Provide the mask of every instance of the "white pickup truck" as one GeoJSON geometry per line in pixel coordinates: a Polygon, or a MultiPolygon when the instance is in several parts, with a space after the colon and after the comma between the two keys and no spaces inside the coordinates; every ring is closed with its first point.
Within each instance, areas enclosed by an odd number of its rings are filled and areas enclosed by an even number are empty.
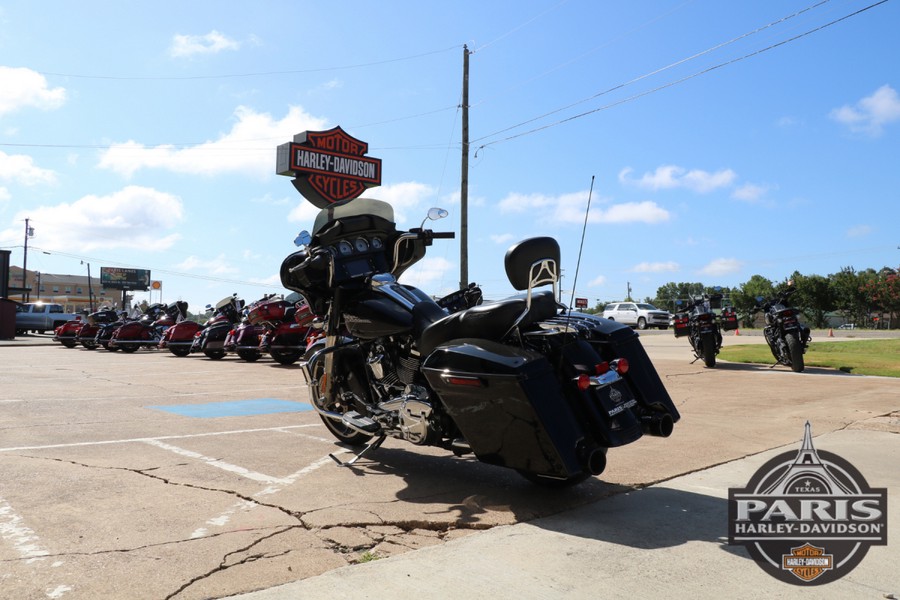
{"type": "Polygon", "coordinates": [[[68,321],[76,319],[76,314],[65,313],[62,305],[53,303],[36,302],[34,303],[19,303],[16,307],[16,316],[15,327],[16,335],[21,335],[29,331],[40,333],[53,330],[60,325],[68,321]]]}

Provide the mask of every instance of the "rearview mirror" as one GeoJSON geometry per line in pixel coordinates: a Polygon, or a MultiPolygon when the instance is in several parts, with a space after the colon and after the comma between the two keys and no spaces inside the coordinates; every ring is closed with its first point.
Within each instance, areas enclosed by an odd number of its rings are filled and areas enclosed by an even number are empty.
{"type": "Polygon", "coordinates": [[[294,245],[298,247],[304,246],[308,246],[311,241],[311,235],[307,230],[303,230],[298,234],[294,240],[294,245]]]}

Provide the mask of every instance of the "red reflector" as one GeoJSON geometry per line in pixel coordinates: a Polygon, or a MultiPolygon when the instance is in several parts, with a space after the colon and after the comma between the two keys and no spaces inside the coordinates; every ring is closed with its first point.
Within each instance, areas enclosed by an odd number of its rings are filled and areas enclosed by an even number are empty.
{"type": "Polygon", "coordinates": [[[595,365],[595,375],[602,375],[610,370],[610,366],[608,362],[604,361],[595,365]]]}
{"type": "Polygon", "coordinates": [[[620,374],[625,374],[629,369],[629,364],[626,358],[619,358],[614,361],[615,365],[615,370],[620,374]]]}
{"type": "Polygon", "coordinates": [[[446,377],[445,380],[448,383],[452,385],[457,385],[473,387],[483,387],[483,383],[479,378],[467,377],[446,377]]]}
{"type": "Polygon", "coordinates": [[[585,374],[580,374],[577,380],[577,385],[580,391],[585,391],[590,387],[591,381],[589,376],[585,374]]]}

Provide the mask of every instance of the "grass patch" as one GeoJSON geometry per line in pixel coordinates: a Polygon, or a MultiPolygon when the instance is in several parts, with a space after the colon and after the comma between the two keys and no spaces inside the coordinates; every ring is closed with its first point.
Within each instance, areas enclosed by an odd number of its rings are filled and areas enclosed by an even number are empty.
{"type": "Polygon", "coordinates": [[[376,553],[371,551],[364,551],[360,556],[356,562],[361,563],[371,562],[383,558],[376,553]]]}
{"type": "MultiPolygon", "coordinates": [[[[803,360],[806,366],[832,368],[855,374],[900,377],[900,339],[880,339],[842,342],[811,342],[803,360]]],[[[766,344],[724,346],[718,355],[721,359],[734,362],[772,364],[775,360],[766,344]]]]}

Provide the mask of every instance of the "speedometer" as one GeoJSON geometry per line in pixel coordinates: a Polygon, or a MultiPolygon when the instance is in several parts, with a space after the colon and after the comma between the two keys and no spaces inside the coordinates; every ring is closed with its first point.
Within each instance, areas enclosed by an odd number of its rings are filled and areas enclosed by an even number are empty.
{"type": "Polygon", "coordinates": [[[345,240],[341,240],[337,245],[338,250],[341,255],[350,255],[353,251],[353,247],[349,242],[345,240]]]}
{"type": "Polygon", "coordinates": [[[360,237],[355,240],[355,247],[356,251],[361,253],[366,252],[369,248],[369,244],[365,239],[360,237]]]}
{"type": "Polygon", "coordinates": [[[376,237],[371,240],[371,247],[375,250],[379,250],[382,248],[383,244],[382,240],[380,238],[376,237]]]}

